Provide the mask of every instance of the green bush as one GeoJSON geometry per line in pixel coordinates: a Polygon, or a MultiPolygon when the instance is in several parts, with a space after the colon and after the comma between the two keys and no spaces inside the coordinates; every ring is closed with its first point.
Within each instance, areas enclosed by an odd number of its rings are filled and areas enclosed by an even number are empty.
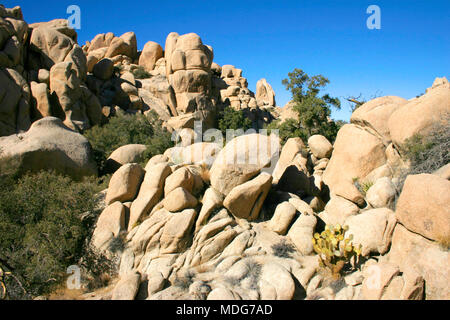
{"type": "Polygon", "coordinates": [[[226,136],[226,131],[229,129],[234,130],[243,129],[244,132],[251,128],[252,128],[252,124],[251,120],[246,117],[243,111],[234,109],[230,107],[226,107],[223,112],[220,112],[218,118],[218,125],[224,136],[226,136]]]}
{"type": "Polygon", "coordinates": [[[6,283],[10,299],[24,299],[48,293],[65,279],[67,267],[76,264],[83,253],[85,241],[90,236],[92,225],[82,218],[87,213],[95,211],[95,195],[98,191],[97,183],[93,180],[87,180],[80,182],[74,182],[68,177],[58,175],[52,172],[40,172],[42,173],[24,175],[19,179],[4,175],[0,176],[0,266],[13,274],[15,279],[6,283]]]}
{"type": "Polygon", "coordinates": [[[280,124],[280,121],[275,121],[269,124],[266,128],[267,129],[269,134],[274,130],[278,130],[281,144],[283,145],[291,138],[301,137],[303,140],[307,139],[307,136],[303,134],[305,133],[299,128],[298,122],[294,119],[288,119],[284,122],[280,124]]]}
{"type": "Polygon", "coordinates": [[[171,135],[167,130],[163,129],[156,113],[152,112],[148,116],[140,115],[132,115],[124,114],[111,118],[109,122],[102,126],[96,126],[84,133],[85,137],[89,140],[93,148],[94,156],[100,170],[101,174],[105,168],[106,159],[111,155],[111,153],[120,147],[130,144],[143,144],[149,146],[143,157],[143,163],[155,155],[164,153],[166,149],[172,147],[171,135]]]}
{"type": "Polygon", "coordinates": [[[143,67],[139,67],[132,70],[132,74],[134,75],[135,79],[147,79],[151,77],[151,74],[146,71],[143,67]]]}

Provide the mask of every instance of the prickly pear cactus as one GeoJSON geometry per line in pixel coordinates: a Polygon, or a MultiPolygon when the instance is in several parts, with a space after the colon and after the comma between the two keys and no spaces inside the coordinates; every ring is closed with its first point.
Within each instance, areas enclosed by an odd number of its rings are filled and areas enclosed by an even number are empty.
{"type": "Polygon", "coordinates": [[[334,278],[340,278],[342,270],[346,264],[350,262],[352,258],[358,259],[361,255],[361,245],[357,247],[353,245],[352,241],[353,239],[353,234],[346,238],[345,234],[349,230],[348,226],[343,226],[337,225],[335,226],[327,225],[325,229],[321,234],[317,233],[314,236],[312,240],[315,252],[319,255],[319,262],[321,267],[330,270],[334,278]]]}
{"type": "Polygon", "coordinates": [[[8,272],[4,272],[0,266],[0,300],[4,300],[6,297],[7,291],[6,286],[4,282],[4,278],[8,275],[10,275],[10,273],[8,272]]]}

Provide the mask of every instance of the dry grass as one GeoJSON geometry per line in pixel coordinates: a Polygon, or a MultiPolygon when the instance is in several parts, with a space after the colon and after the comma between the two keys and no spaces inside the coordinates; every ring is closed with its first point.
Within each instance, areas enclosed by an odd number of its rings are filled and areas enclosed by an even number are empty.
{"type": "Polygon", "coordinates": [[[437,243],[439,244],[441,248],[448,251],[449,249],[450,251],[450,236],[446,235],[448,236],[444,236],[437,239],[437,243]]]}

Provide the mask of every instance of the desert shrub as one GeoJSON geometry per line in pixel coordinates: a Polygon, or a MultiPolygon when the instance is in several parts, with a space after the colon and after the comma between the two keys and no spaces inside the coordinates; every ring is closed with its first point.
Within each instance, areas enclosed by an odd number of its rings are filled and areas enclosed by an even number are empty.
{"type": "Polygon", "coordinates": [[[113,238],[110,242],[108,246],[108,250],[114,254],[118,253],[122,253],[125,249],[125,234],[121,234],[116,237],[113,238]]]}
{"type": "Polygon", "coordinates": [[[82,257],[79,262],[79,264],[82,269],[82,281],[86,289],[92,291],[101,288],[106,287],[110,282],[118,273],[118,261],[106,256],[105,254],[89,244],[89,239],[87,239],[85,243],[85,249],[82,257]]]}
{"type": "Polygon", "coordinates": [[[443,116],[441,121],[437,122],[426,135],[415,135],[404,143],[400,149],[405,158],[409,161],[410,165],[408,169],[401,172],[397,185],[397,200],[403,188],[404,183],[408,175],[422,174],[426,173],[431,174],[433,173],[450,162],[450,156],[449,152],[450,148],[450,114],[443,116]]]}
{"type": "Polygon", "coordinates": [[[224,280],[232,286],[239,286],[244,279],[250,279],[250,289],[255,290],[257,290],[259,287],[258,283],[260,279],[262,272],[262,265],[252,259],[247,259],[245,262],[246,268],[246,272],[240,277],[225,277],[224,280]]]}
{"type": "Polygon", "coordinates": [[[188,290],[190,287],[194,282],[196,275],[196,273],[190,270],[185,272],[181,275],[177,275],[173,283],[174,286],[185,290],[188,290]]]}
{"type": "Polygon", "coordinates": [[[243,111],[234,109],[230,107],[226,107],[223,111],[219,113],[218,118],[218,125],[224,136],[226,136],[226,131],[229,129],[235,130],[242,129],[244,130],[244,132],[251,128],[252,128],[252,124],[251,120],[246,117],[243,111]]]}
{"type": "Polygon", "coordinates": [[[449,152],[450,148],[450,116],[449,116],[441,122],[436,123],[428,135],[416,135],[407,141],[402,147],[404,153],[411,165],[409,174],[432,173],[450,162],[450,156],[449,152]]]}
{"type": "Polygon", "coordinates": [[[136,79],[146,79],[151,78],[151,74],[146,71],[145,68],[141,67],[137,67],[131,71],[135,78],[136,79]]]}
{"type": "Polygon", "coordinates": [[[67,267],[76,263],[83,254],[85,239],[89,238],[91,227],[86,220],[81,218],[87,213],[95,211],[96,202],[94,195],[98,190],[96,182],[92,179],[76,182],[67,177],[50,172],[42,172],[35,174],[27,174],[19,178],[4,175],[0,176],[0,266],[13,274],[17,281],[8,281],[7,286],[10,299],[22,299],[48,293],[65,278],[67,267]]]}
{"type": "Polygon", "coordinates": [[[130,115],[124,114],[111,118],[109,122],[102,126],[97,126],[85,132],[84,134],[91,144],[93,148],[95,159],[101,173],[104,171],[106,160],[111,154],[114,151],[120,147],[130,144],[143,144],[147,146],[147,149],[143,156],[143,163],[155,155],[164,153],[165,150],[173,146],[171,139],[171,134],[161,126],[161,122],[155,113],[151,112],[148,116],[140,115],[130,115]]]}
{"type": "Polygon", "coordinates": [[[295,252],[295,247],[291,244],[290,244],[285,241],[283,241],[281,242],[272,246],[273,254],[278,257],[283,258],[291,258],[293,253],[295,252]]]}
{"type": "Polygon", "coordinates": [[[361,246],[357,247],[352,244],[353,236],[351,235],[346,238],[346,233],[348,230],[348,226],[343,227],[339,225],[333,226],[327,225],[321,234],[316,233],[312,241],[314,246],[314,250],[319,256],[319,262],[321,267],[331,273],[332,277],[336,279],[340,278],[343,268],[350,263],[353,258],[359,259],[362,250],[361,246]]]}

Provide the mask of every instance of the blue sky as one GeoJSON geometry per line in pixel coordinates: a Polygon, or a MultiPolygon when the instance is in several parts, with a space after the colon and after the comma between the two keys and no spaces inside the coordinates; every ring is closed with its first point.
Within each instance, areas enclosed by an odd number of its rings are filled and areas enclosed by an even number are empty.
{"type": "MultiPolygon", "coordinates": [[[[166,35],[173,31],[181,34],[194,32],[200,35],[204,43],[213,46],[215,53],[215,62],[221,65],[232,64],[244,70],[244,76],[248,79],[250,89],[254,91],[259,78],[266,78],[276,92],[278,105],[283,106],[290,100],[290,95],[280,83],[295,68],[301,68],[310,75],[321,74],[329,78],[331,82],[327,89],[328,93],[341,98],[362,93],[367,99],[374,95],[397,95],[408,99],[424,92],[436,77],[449,76],[450,66],[450,0],[392,0],[388,1],[342,0],[281,0],[275,1],[231,0],[217,1],[209,0],[86,1],[78,0],[65,1],[35,0],[31,1],[2,1],[6,7],[21,5],[26,22],[30,23],[68,17],[66,10],[69,5],[75,4],[81,8],[82,29],[78,31],[80,45],[91,39],[98,33],[112,32],[119,35],[131,30],[136,33],[140,49],[148,41],[156,41],[164,47],[166,35]],[[370,30],[365,26],[369,15],[365,10],[373,3],[381,8],[381,30],[370,30]]],[[[351,115],[347,103],[343,103],[343,110],[332,113],[334,118],[348,120],[351,115]]]]}

